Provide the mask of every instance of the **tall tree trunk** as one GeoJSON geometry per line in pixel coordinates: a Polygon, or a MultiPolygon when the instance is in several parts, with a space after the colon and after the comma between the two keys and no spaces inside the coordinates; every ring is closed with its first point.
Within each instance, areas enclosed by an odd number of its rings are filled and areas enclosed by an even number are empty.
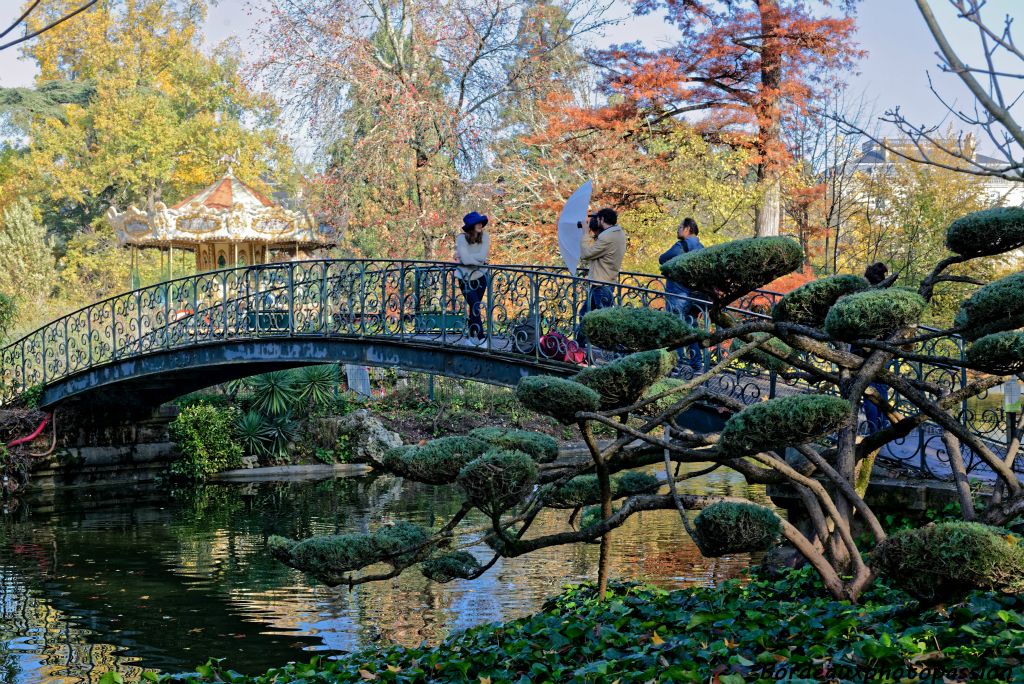
{"type": "Polygon", "coordinates": [[[781,203],[781,180],[777,177],[769,178],[765,182],[760,204],[756,213],[756,236],[761,237],[778,235],[780,231],[782,210],[781,203]]]}
{"type": "Polygon", "coordinates": [[[757,4],[761,22],[762,43],[761,50],[761,82],[755,109],[758,119],[758,151],[761,157],[758,167],[758,180],[763,186],[761,202],[756,214],[756,233],[758,237],[779,235],[781,224],[781,181],[779,169],[779,157],[782,153],[781,118],[780,104],[783,58],[779,33],[781,17],[777,0],[758,0],[757,4]]]}

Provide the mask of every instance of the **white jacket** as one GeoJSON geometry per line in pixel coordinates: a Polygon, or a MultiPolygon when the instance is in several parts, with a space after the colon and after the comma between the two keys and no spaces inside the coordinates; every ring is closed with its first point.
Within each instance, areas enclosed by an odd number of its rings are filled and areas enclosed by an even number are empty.
{"type": "Polygon", "coordinates": [[[469,267],[485,265],[489,258],[490,239],[488,233],[484,231],[481,243],[469,243],[464,233],[459,233],[456,238],[456,253],[460,265],[459,270],[464,280],[471,280],[482,277],[486,274],[486,270],[469,267]]]}

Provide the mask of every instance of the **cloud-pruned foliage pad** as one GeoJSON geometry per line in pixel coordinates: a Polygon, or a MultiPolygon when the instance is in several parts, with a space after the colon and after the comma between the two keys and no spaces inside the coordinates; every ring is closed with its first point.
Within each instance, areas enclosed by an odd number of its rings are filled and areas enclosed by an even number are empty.
{"type": "Polygon", "coordinates": [[[870,564],[891,583],[926,603],[956,600],[976,589],[1013,593],[1024,591],[1024,547],[1020,543],[1020,538],[1001,529],[973,522],[953,521],[897,532],[881,543],[871,554],[870,564]]]}
{"type": "Polygon", "coordinates": [[[460,550],[433,557],[421,563],[419,567],[422,574],[430,580],[440,583],[446,583],[456,579],[472,579],[483,568],[474,556],[468,552],[460,550]]]}
{"type": "Polygon", "coordinates": [[[694,540],[705,557],[718,557],[729,554],[760,551],[766,550],[778,543],[781,532],[781,522],[777,515],[768,508],[750,503],[728,502],[720,502],[703,509],[694,520],[694,526],[698,538],[694,540]]]}
{"type": "Polygon", "coordinates": [[[868,289],[870,286],[867,280],[859,276],[851,275],[835,275],[807,283],[789,292],[773,307],[772,314],[774,320],[819,328],[823,325],[830,309],[841,297],[868,289]]]}
{"type": "Polygon", "coordinates": [[[997,255],[1024,246],[1024,207],[998,207],[972,213],[953,221],[947,230],[946,245],[952,251],[963,256],[974,257],[997,255]]]}
{"type": "Polygon", "coordinates": [[[598,410],[601,403],[601,396],[592,389],[575,381],[547,376],[532,376],[521,379],[516,388],[516,397],[526,408],[551,417],[565,424],[576,423],[575,415],[580,412],[592,412],[598,410]]]}
{"type": "Polygon", "coordinates": [[[975,340],[992,333],[1016,329],[1024,327],[1024,273],[1017,273],[992,282],[980,288],[969,298],[963,302],[955,318],[955,325],[963,329],[962,335],[969,340],[975,340]]]}
{"type": "Polygon", "coordinates": [[[529,455],[538,463],[548,463],[554,461],[558,455],[558,442],[552,437],[542,433],[531,431],[499,427],[484,427],[471,430],[468,436],[482,440],[501,448],[521,451],[529,455]]]}
{"type": "Polygon", "coordinates": [[[450,484],[466,464],[485,453],[492,448],[491,444],[483,440],[468,436],[450,436],[432,440],[421,446],[406,446],[394,448],[386,452],[382,460],[384,467],[398,475],[419,482],[436,485],[450,484]]]}
{"type": "Polygon", "coordinates": [[[341,575],[382,562],[399,567],[406,565],[414,559],[416,547],[424,544],[429,538],[427,531],[417,525],[406,522],[399,522],[367,534],[346,534],[317,536],[298,541],[276,536],[269,537],[268,544],[271,554],[285,564],[309,574],[329,584],[338,584],[341,575]]]}
{"type": "Polygon", "coordinates": [[[729,418],[720,435],[719,448],[723,455],[729,457],[742,457],[769,450],[781,450],[785,447],[804,444],[835,431],[847,421],[850,409],[846,401],[838,397],[827,395],[797,395],[773,399],[752,405],[729,418]]]}
{"type": "Polygon", "coordinates": [[[834,338],[845,341],[861,339],[886,339],[898,330],[916,324],[920,318],[926,306],[925,299],[915,292],[900,288],[891,288],[880,290],[869,290],[842,297],[833,305],[825,320],[825,330],[834,338]]]}
{"type": "Polygon", "coordinates": [[[782,276],[797,270],[803,265],[803,252],[799,244],[790,238],[780,237],[761,237],[736,240],[680,255],[662,265],[661,272],[668,278],[684,285],[692,290],[708,293],[718,304],[726,304],[751,291],[761,287],[782,276]]]}
{"type": "Polygon", "coordinates": [[[652,384],[664,376],[673,368],[676,359],[674,354],[663,350],[653,350],[631,354],[599,366],[592,366],[577,373],[572,379],[594,390],[600,397],[600,409],[612,409],[627,406],[636,402],[652,384]]]}
{"type": "Polygon", "coordinates": [[[493,450],[467,464],[458,474],[457,482],[465,493],[469,502],[486,514],[493,517],[500,515],[520,502],[532,488],[537,481],[538,473],[536,465],[532,458],[523,452],[507,450],[493,450]]]}
{"type": "MultiPolygon", "coordinates": [[[[601,503],[600,490],[597,475],[590,474],[575,477],[554,491],[548,494],[545,500],[546,504],[553,508],[569,509],[601,503]]],[[[644,494],[656,492],[660,485],[659,480],[651,474],[634,471],[630,471],[611,478],[612,499],[616,499],[637,494],[644,494]]]]}
{"type": "Polygon", "coordinates": [[[612,349],[622,348],[628,352],[633,352],[676,347],[689,341],[704,336],[705,332],[688,324],[677,315],[666,311],[647,308],[619,307],[612,307],[590,312],[585,315],[582,322],[583,332],[593,344],[601,348],[612,349]]]}
{"type": "Polygon", "coordinates": [[[971,368],[999,375],[1006,375],[1024,372],[1024,332],[1007,331],[986,335],[975,342],[967,349],[966,357],[971,368]]]}

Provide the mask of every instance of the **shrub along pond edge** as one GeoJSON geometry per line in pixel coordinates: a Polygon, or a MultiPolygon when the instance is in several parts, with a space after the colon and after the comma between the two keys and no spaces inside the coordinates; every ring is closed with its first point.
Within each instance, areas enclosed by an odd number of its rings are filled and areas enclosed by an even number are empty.
{"type": "Polygon", "coordinates": [[[910,596],[878,583],[857,605],[828,598],[818,578],[807,568],[776,579],[756,574],[747,582],[731,580],[718,587],[666,591],[636,584],[613,584],[610,600],[600,604],[591,585],[574,586],[545,604],[541,612],[522,619],[480,626],[454,634],[436,647],[366,649],[331,660],[317,657],[308,663],[289,664],[257,676],[238,675],[227,661],[211,661],[189,674],[146,676],[152,682],[231,682],[251,684],[314,682],[620,682],[761,682],[876,681],[885,682],[934,681],[1024,682],[1024,597],[975,592],[960,604],[921,610],[910,596]]]}

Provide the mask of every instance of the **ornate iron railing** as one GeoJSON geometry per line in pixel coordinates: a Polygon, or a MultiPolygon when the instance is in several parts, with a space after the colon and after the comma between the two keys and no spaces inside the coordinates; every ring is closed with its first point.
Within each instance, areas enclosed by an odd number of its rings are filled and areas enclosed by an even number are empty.
{"type": "MultiPolygon", "coordinates": [[[[562,359],[579,326],[579,312],[587,296],[588,283],[558,267],[490,266],[481,312],[484,336],[472,341],[467,334],[465,300],[460,290],[460,275],[455,263],[403,260],[318,260],[227,269],[174,279],[102,300],[55,320],[0,350],[0,402],[10,402],[31,387],[53,383],[105,364],[154,353],[237,340],[318,336],[365,338],[444,347],[473,347],[486,354],[515,355],[525,363],[550,364],[562,359]]],[[[773,374],[748,363],[735,363],[730,372],[712,380],[716,388],[749,403],[782,393],[829,390],[773,374]]],[[[944,462],[944,450],[937,427],[926,423],[911,436],[889,447],[890,455],[928,470],[944,462]]],[[[661,276],[625,272],[613,290],[616,305],[664,309],[667,303],[661,276]]],[[[974,431],[995,445],[1004,439],[1005,419],[1000,408],[988,407],[983,399],[962,405],[958,417],[974,431]]],[[[962,368],[903,363],[893,370],[954,389],[967,381],[962,368]]],[[[739,301],[730,311],[741,318],[766,317],[780,294],[759,290],[739,301]]],[[[964,345],[958,337],[943,337],[924,342],[925,351],[962,359],[964,345]]],[[[691,312],[700,324],[707,326],[707,302],[691,299],[691,312]]],[[[728,347],[703,350],[705,366],[727,356],[728,347]]],[[[694,372],[684,363],[676,372],[686,378],[694,372]]],[[[974,455],[965,450],[965,458],[974,467],[974,455]]]]}

